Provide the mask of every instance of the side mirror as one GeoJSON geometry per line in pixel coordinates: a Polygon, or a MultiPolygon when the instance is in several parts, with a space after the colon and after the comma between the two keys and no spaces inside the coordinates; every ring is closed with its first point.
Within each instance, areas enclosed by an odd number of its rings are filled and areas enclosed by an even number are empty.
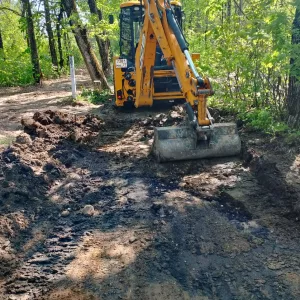
{"type": "Polygon", "coordinates": [[[113,15],[109,15],[109,24],[114,24],[114,16],[113,15]]]}

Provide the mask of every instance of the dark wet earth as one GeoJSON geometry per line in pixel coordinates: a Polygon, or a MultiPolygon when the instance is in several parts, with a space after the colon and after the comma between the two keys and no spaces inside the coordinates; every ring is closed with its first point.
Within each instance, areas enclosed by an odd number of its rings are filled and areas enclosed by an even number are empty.
{"type": "Polygon", "coordinates": [[[0,275],[1,299],[192,299],[300,299],[300,253],[298,211],[299,196],[298,183],[298,150],[286,151],[279,141],[272,142],[266,137],[241,130],[241,135],[246,144],[241,158],[229,158],[158,164],[149,153],[154,126],[170,125],[180,123],[182,111],[177,108],[170,113],[157,113],[150,117],[148,113],[118,113],[105,108],[100,117],[88,116],[80,119],[51,112],[34,116],[34,123],[27,119],[23,122],[26,134],[19,138],[16,143],[2,153],[0,161],[1,208],[0,213],[0,275]]]}

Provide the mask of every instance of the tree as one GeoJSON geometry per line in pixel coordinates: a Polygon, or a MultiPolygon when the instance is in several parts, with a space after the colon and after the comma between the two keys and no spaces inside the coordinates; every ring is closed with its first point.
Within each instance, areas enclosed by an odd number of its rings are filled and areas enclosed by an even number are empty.
{"type": "Polygon", "coordinates": [[[290,62],[290,70],[289,85],[287,102],[288,112],[288,122],[289,126],[294,127],[292,128],[300,127],[300,69],[299,65],[300,55],[300,47],[299,49],[300,41],[300,3],[297,4],[296,10],[292,28],[292,44],[293,50],[292,56],[290,62]]]}
{"type": "Polygon", "coordinates": [[[58,70],[58,62],[56,50],[55,45],[54,36],[52,28],[50,12],[49,4],[49,0],[44,0],[45,16],[46,24],[46,28],[48,36],[49,46],[52,62],[52,63],[56,70],[58,70]]]}
{"type": "Polygon", "coordinates": [[[35,32],[32,14],[30,1],[28,0],[22,0],[23,5],[26,16],[28,40],[30,48],[31,59],[33,67],[33,77],[35,82],[38,83],[40,82],[41,74],[41,70],[39,60],[38,50],[36,41],[35,32]]]}
{"type": "Polygon", "coordinates": [[[0,59],[2,58],[3,60],[7,59],[5,57],[4,49],[4,46],[2,34],[1,29],[0,30],[0,59]]]}
{"type": "Polygon", "coordinates": [[[2,50],[3,52],[4,48],[3,41],[1,30],[0,28],[0,54],[2,50]]]}
{"type": "Polygon", "coordinates": [[[84,60],[90,76],[93,82],[100,79],[101,87],[103,89],[110,89],[105,76],[97,58],[92,48],[91,44],[89,40],[87,28],[83,25],[80,19],[75,1],[76,0],[62,0],[63,7],[66,12],[69,19],[69,22],[75,37],[76,42],[84,60]]]}
{"type": "MultiPolygon", "coordinates": [[[[98,45],[100,57],[101,57],[102,65],[103,70],[106,77],[110,76],[112,72],[110,64],[110,59],[109,55],[110,47],[110,42],[108,38],[107,37],[103,38],[98,35],[96,35],[96,40],[98,45]]],[[[98,20],[102,22],[103,17],[102,15],[102,11],[97,8],[97,5],[95,0],[88,0],[88,4],[90,9],[91,14],[97,16],[98,20]]],[[[102,33],[105,35],[105,32],[102,33]]]]}
{"type": "Polygon", "coordinates": [[[59,62],[60,68],[63,68],[64,66],[64,59],[62,47],[62,42],[61,25],[63,17],[63,10],[61,6],[60,9],[59,13],[57,17],[56,28],[57,40],[59,56],[59,62]]]}

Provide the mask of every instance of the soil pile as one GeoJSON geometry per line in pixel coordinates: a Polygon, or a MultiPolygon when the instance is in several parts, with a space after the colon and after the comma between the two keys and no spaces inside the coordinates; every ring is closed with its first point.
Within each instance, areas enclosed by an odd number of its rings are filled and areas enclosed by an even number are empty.
{"type": "Polygon", "coordinates": [[[55,157],[50,152],[58,146],[61,141],[66,140],[75,141],[79,143],[88,142],[99,133],[104,123],[99,118],[92,115],[81,117],[64,113],[51,111],[38,112],[30,119],[23,119],[24,132],[16,138],[15,143],[7,149],[1,153],[0,164],[0,184],[1,188],[0,197],[1,212],[0,219],[0,277],[4,276],[12,272],[18,261],[16,254],[16,250],[11,247],[11,239],[17,239],[21,231],[25,232],[29,225],[34,219],[42,217],[48,207],[52,211],[51,205],[47,202],[49,189],[54,182],[66,175],[65,168],[66,166],[70,167],[72,162],[76,160],[76,154],[71,151],[67,156],[65,166],[60,164],[55,157]]]}

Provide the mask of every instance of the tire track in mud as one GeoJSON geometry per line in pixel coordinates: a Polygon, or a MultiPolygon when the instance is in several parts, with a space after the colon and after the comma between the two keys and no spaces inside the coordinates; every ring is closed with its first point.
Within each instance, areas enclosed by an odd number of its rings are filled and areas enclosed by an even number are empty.
{"type": "MultiPolygon", "coordinates": [[[[20,145],[4,156],[10,158],[9,164],[30,165],[34,172],[26,180],[34,176],[47,188],[47,207],[41,202],[36,203],[41,207],[33,226],[37,227],[45,221],[50,222],[44,238],[19,256],[19,266],[5,279],[3,299],[252,299],[299,299],[299,233],[295,224],[284,218],[272,203],[274,194],[264,188],[239,159],[224,159],[171,163],[159,165],[148,155],[152,126],[158,126],[166,116],[133,121],[125,114],[122,121],[123,131],[114,121],[108,120],[106,125],[94,120],[91,125],[85,124],[73,127],[72,122],[51,126],[40,134],[51,134],[39,140],[33,136],[33,144],[28,146],[20,145]],[[46,152],[42,166],[33,165],[35,155],[42,152],[31,153],[35,146],[41,150],[42,146],[46,152]],[[95,212],[92,216],[84,216],[83,211],[84,205],[93,205],[95,212]],[[95,134],[99,129],[106,134],[95,134]],[[287,229],[292,226],[293,233],[287,229]],[[284,227],[283,234],[279,229],[284,227]]],[[[29,225],[29,235],[14,238],[23,245],[32,238],[32,229],[29,225]]],[[[16,187],[26,193],[30,188],[30,183],[22,183],[16,187]]]]}

